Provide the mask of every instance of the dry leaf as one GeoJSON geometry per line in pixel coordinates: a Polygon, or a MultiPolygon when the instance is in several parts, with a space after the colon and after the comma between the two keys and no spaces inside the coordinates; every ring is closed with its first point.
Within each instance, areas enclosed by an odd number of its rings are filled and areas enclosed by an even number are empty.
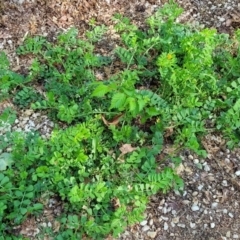
{"type": "Polygon", "coordinates": [[[126,154],[129,153],[130,153],[137,149],[136,147],[132,147],[131,144],[123,144],[121,148],[120,146],[121,156],[126,154]]]}
{"type": "Polygon", "coordinates": [[[101,117],[103,121],[106,126],[114,125],[115,126],[119,123],[120,119],[123,115],[123,114],[123,113],[116,116],[112,119],[110,121],[106,120],[104,116],[102,114],[101,117]]]}

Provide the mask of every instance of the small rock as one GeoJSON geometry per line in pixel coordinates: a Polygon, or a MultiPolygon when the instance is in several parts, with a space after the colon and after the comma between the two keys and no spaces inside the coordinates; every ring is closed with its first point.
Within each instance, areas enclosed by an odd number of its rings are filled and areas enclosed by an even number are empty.
{"type": "Polygon", "coordinates": [[[168,229],[168,223],[166,222],[164,222],[164,230],[167,231],[168,229]]]}
{"type": "Polygon", "coordinates": [[[231,232],[229,230],[226,234],[226,237],[229,238],[231,237],[231,232]]]}
{"type": "Polygon", "coordinates": [[[52,223],[51,222],[47,222],[49,223],[47,224],[50,229],[52,227],[52,223]]]}
{"type": "Polygon", "coordinates": [[[176,224],[177,223],[179,222],[179,217],[176,217],[172,219],[172,222],[176,224]]]}
{"type": "Polygon", "coordinates": [[[215,208],[219,205],[218,204],[217,202],[213,202],[211,205],[211,208],[215,208]]]}
{"type": "Polygon", "coordinates": [[[147,224],[147,220],[145,220],[140,223],[141,226],[145,226],[147,224]]]}
{"type": "Polygon", "coordinates": [[[178,214],[177,213],[176,210],[172,210],[171,214],[172,213],[174,215],[178,214]]]}
{"type": "Polygon", "coordinates": [[[145,225],[142,229],[143,232],[145,232],[149,230],[151,228],[147,225],[145,225]]]}
{"type": "Polygon", "coordinates": [[[196,192],[195,190],[192,194],[193,196],[197,196],[198,194],[197,190],[196,192]]]}
{"type": "Polygon", "coordinates": [[[204,167],[204,169],[206,172],[210,171],[210,169],[209,165],[206,164],[204,167]]]}
{"type": "Polygon", "coordinates": [[[163,205],[165,203],[165,199],[163,199],[161,200],[159,205],[163,205]]]}
{"type": "Polygon", "coordinates": [[[223,213],[226,213],[224,214],[228,213],[228,210],[227,209],[223,209],[223,213]]]}
{"type": "Polygon", "coordinates": [[[153,225],[153,219],[151,219],[150,218],[149,223],[150,226],[153,225]]]}
{"type": "Polygon", "coordinates": [[[230,212],[228,213],[229,217],[233,218],[235,216],[230,212]]]}
{"type": "Polygon", "coordinates": [[[188,200],[184,200],[181,202],[185,205],[187,205],[191,202],[188,200]]]}
{"type": "Polygon", "coordinates": [[[190,226],[191,228],[195,228],[196,226],[196,224],[191,222],[190,221],[190,226]]]}
{"type": "Polygon", "coordinates": [[[199,159],[195,159],[192,161],[196,164],[200,163],[199,162],[199,159]]]}
{"type": "Polygon", "coordinates": [[[188,159],[191,160],[195,159],[194,158],[191,154],[189,156],[188,154],[188,159]]]}
{"type": "Polygon", "coordinates": [[[162,210],[162,211],[165,215],[167,212],[167,208],[165,206],[162,210]]]}
{"type": "Polygon", "coordinates": [[[237,234],[233,234],[233,238],[236,239],[240,238],[239,237],[239,235],[237,234]]]}
{"type": "Polygon", "coordinates": [[[198,188],[199,191],[201,191],[204,186],[205,185],[199,185],[198,188]]]}
{"type": "Polygon", "coordinates": [[[215,226],[215,223],[211,223],[210,226],[212,228],[216,227],[215,226]]]}
{"type": "Polygon", "coordinates": [[[174,228],[175,227],[175,223],[173,222],[171,222],[171,226],[174,228]]]}
{"type": "Polygon", "coordinates": [[[228,186],[228,184],[226,180],[223,180],[222,182],[222,186],[228,186]]]}
{"type": "Polygon", "coordinates": [[[152,231],[148,231],[150,232],[147,232],[147,237],[148,235],[151,239],[155,239],[155,238],[157,234],[157,232],[152,231]]]}
{"type": "Polygon", "coordinates": [[[236,177],[237,176],[240,176],[240,170],[239,170],[235,172],[236,177]]]}
{"type": "Polygon", "coordinates": [[[182,224],[181,223],[177,224],[178,227],[185,228],[185,224],[182,224]]]}
{"type": "Polygon", "coordinates": [[[47,223],[43,222],[41,225],[43,226],[41,227],[45,227],[43,228],[47,227],[47,223]]]}
{"type": "Polygon", "coordinates": [[[219,17],[219,21],[222,22],[226,21],[225,20],[225,18],[223,17],[219,17]]]}
{"type": "Polygon", "coordinates": [[[169,218],[167,217],[161,216],[161,217],[164,221],[168,221],[169,218]]]}
{"type": "Polygon", "coordinates": [[[28,111],[27,109],[24,113],[24,115],[29,116],[33,114],[33,110],[29,109],[28,111]]]}
{"type": "Polygon", "coordinates": [[[198,211],[200,209],[199,206],[195,205],[194,204],[191,208],[192,211],[198,211]]]}

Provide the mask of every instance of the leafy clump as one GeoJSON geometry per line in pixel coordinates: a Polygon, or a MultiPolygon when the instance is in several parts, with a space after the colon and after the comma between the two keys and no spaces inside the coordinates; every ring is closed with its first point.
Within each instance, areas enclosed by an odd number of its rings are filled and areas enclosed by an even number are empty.
{"type": "MultiPolygon", "coordinates": [[[[18,54],[32,54],[35,58],[29,70],[28,75],[24,77],[10,71],[6,55],[1,54],[0,79],[2,83],[0,90],[4,98],[11,97],[18,107],[32,107],[35,111],[44,110],[55,120],[56,126],[49,139],[42,138],[35,132],[24,134],[5,129],[4,136],[0,138],[3,143],[0,156],[0,202],[1,206],[0,217],[3,223],[0,229],[5,237],[16,224],[20,223],[29,215],[38,214],[43,206],[41,200],[46,193],[60,197],[64,206],[62,214],[59,218],[60,231],[52,234],[56,239],[85,238],[102,239],[110,234],[117,236],[126,226],[141,220],[150,196],[160,191],[165,193],[172,189],[181,191],[183,187],[182,179],[175,173],[174,167],[181,162],[176,155],[181,149],[189,148],[202,156],[207,155],[201,144],[201,138],[206,134],[213,131],[222,133],[228,141],[228,146],[233,147],[239,142],[240,113],[240,91],[239,51],[240,32],[236,31],[232,38],[225,34],[219,34],[213,29],[198,29],[192,26],[179,23],[175,20],[183,11],[174,3],[169,3],[147,19],[144,31],[132,24],[129,19],[118,14],[114,16],[115,28],[122,41],[111,56],[96,54],[95,45],[105,33],[106,27],[92,24],[92,29],[86,32],[85,40],[79,39],[77,30],[73,28],[57,37],[56,41],[50,43],[43,37],[28,38],[23,45],[17,50],[18,54]],[[171,165],[157,159],[166,140],[174,144],[176,151],[167,157],[172,160],[171,165]],[[115,73],[104,74],[100,81],[96,76],[110,66],[114,66],[115,62],[121,63],[121,69],[115,73]]],[[[14,122],[14,114],[5,111],[0,118],[11,126],[14,122]]]]}

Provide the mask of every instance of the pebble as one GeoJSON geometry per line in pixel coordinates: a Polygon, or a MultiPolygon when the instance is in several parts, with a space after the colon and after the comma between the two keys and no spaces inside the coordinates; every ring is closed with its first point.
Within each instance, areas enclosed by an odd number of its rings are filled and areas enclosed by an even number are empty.
{"type": "Polygon", "coordinates": [[[215,208],[219,205],[218,204],[217,202],[213,202],[211,205],[211,208],[215,208]]]}
{"type": "Polygon", "coordinates": [[[188,158],[189,160],[193,160],[195,158],[191,155],[189,155],[188,158]]]}
{"type": "Polygon", "coordinates": [[[230,212],[228,213],[229,217],[233,218],[235,216],[230,212]]]}
{"type": "Polygon", "coordinates": [[[152,231],[148,231],[150,232],[147,232],[147,237],[148,235],[151,239],[155,239],[155,238],[157,234],[157,232],[152,231]]]}
{"type": "Polygon", "coordinates": [[[236,177],[237,176],[240,176],[240,170],[239,170],[235,172],[236,177]]]}
{"type": "Polygon", "coordinates": [[[161,217],[164,221],[168,221],[169,218],[167,217],[161,216],[161,217]]]}
{"type": "Polygon", "coordinates": [[[226,21],[225,20],[225,18],[223,17],[219,17],[219,21],[222,22],[226,21]]]}
{"type": "Polygon", "coordinates": [[[198,186],[198,190],[201,191],[204,186],[204,184],[203,186],[202,184],[198,186]]]}
{"type": "Polygon", "coordinates": [[[176,210],[172,210],[171,214],[172,212],[172,215],[176,215],[177,214],[176,210]]]}
{"type": "Polygon", "coordinates": [[[182,224],[181,223],[177,224],[178,227],[185,228],[185,224],[182,224]]]}
{"type": "Polygon", "coordinates": [[[162,211],[165,215],[167,212],[167,208],[165,206],[162,210],[162,211]]]}
{"type": "Polygon", "coordinates": [[[229,211],[227,209],[223,209],[223,213],[227,214],[226,213],[229,211]]]}
{"type": "Polygon", "coordinates": [[[199,162],[199,159],[195,159],[192,161],[196,164],[200,163],[199,162]]]}
{"type": "Polygon", "coordinates": [[[211,223],[210,226],[211,228],[215,228],[215,223],[211,223]]]}
{"type": "Polygon", "coordinates": [[[239,237],[239,235],[237,234],[233,234],[233,238],[236,239],[240,238],[239,237]]]}
{"type": "Polygon", "coordinates": [[[164,222],[164,230],[167,231],[168,229],[168,223],[166,222],[164,222]]]}
{"type": "Polygon", "coordinates": [[[222,182],[222,186],[226,186],[224,187],[228,186],[228,184],[226,180],[223,180],[222,182]]]}
{"type": "Polygon", "coordinates": [[[204,168],[205,171],[208,172],[210,171],[210,169],[209,165],[205,165],[204,168]]]}
{"type": "Polygon", "coordinates": [[[190,226],[191,228],[195,228],[196,226],[196,224],[191,222],[190,221],[190,226]]]}
{"type": "Polygon", "coordinates": [[[179,222],[179,217],[176,217],[172,219],[172,222],[176,224],[177,223],[179,222]]]}
{"type": "Polygon", "coordinates": [[[141,222],[140,225],[143,226],[147,225],[147,220],[145,220],[141,222]]]}
{"type": "Polygon", "coordinates": [[[145,225],[142,229],[143,232],[145,232],[149,230],[151,228],[147,225],[145,225]]]}
{"type": "Polygon", "coordinates": [[[153,224],[153,219],[150,219],[149,224],[151,227],[153,224]]]}
{"type": "Polygon", "coordinates": [[[197,196],[198,194],[197,190],[196,192],[195,190],[192,194],[193,196],[197,196]]]}
{"type": "Polygon", "coordinates": [[[231,232],[229,231],[227,231],[226,236],[228,238],[232,237],[231,236],[231,232]]]}
{"type": "Polygon", "coordinates": [[[47,223],[43,222],[41,225],[43,226],[41,227],[45,227],[43,228],[47,227],[47,223]]]}
{"type": "Polygon", "coordinates": [[[191,208],[192,211],[198,211],[200,209],[199,206],[195,205],[194,204],[191,208]]]}
{"type": "Polygon", "coordinates": [[[181,202],[185,205],[187,205],[191,202],[188,200],[184,200],[181,202]]]}

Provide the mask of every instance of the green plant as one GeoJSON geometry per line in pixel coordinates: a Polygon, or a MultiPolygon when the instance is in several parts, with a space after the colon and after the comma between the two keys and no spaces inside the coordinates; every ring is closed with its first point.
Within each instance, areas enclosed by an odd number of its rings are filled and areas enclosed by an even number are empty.
{"type": "Polygon", "coordinates": [[[240,112],[239,86],[240,82],[239,53],[240,31],[236,31],[232,38],[227,35],[218,33],[211,29],[198,29],[191,26],[177,23],[176,18],[183,12],[174,2],[170,2],[149,18],[143,30],[132,24],[129,19],[118,14],[113,18],[116,22],[115,28],[122,41],[116,49],[112,57],[96,55],[94,43],[99,42],[106,31],[106,26],[97,26],[91,21],[91,30],[87,31],[85,40],[79,39],[77,29],[73,28],[59,35],[55,42],[49,42],[43,37],[28,38],[18,50],[18,54],[32,54],[35,58],[29,70],[28,76],[23,77],[9,70],[9,63],[5,54],[1,54],[0,79],[3,84],[0,88],[3,98],[12,97],[18,107],[31,107],[36,111],[45,109],[56,122],[55,128],[49,139],[43,139],[37,132],[26,133],[12,132],[11,127],[17,115],[9,109],[5,110],[0,117],[1,131],[5,134],[0,137],[0,218],[3,223],[0,227],[1,234],[7,237],[12,227],[25,219],[28,214],[38,214],[43,206],[38,200],[43,193],[50,192],[60,197],[64,206],[62,214],[58,220],[61,225],[60,232],[51,234],[57,239],[80,239],[86,237],[94,239],[102,239],[110,234],[117,236],[128,225],[140,221],[150,196],[160,191],[165,193],[173,189],[182,190],[184,186],[182,179],[167,165],[161,169],[157,160],[166,140],[174,144],[176,150],[170,157],[175,167],[182,161],[175,155],[182,149],[187,148],[202,156],[207,155],[201,144],[201,139],[205,134],[215,131],[223,133],[228,142],[228,146],[233,147],[239,142],[240,112]],[[121,70],[100,81],[95,78],[96,71],[102,71],[105,65],[114,65],[116,60],[122,62],[121,70]],[[39,87],[43,92],[40,97],[36,92],[35,87],[39,87]],[[61,121],[65,123],[65,129],[60,129],[61,121]]]}

